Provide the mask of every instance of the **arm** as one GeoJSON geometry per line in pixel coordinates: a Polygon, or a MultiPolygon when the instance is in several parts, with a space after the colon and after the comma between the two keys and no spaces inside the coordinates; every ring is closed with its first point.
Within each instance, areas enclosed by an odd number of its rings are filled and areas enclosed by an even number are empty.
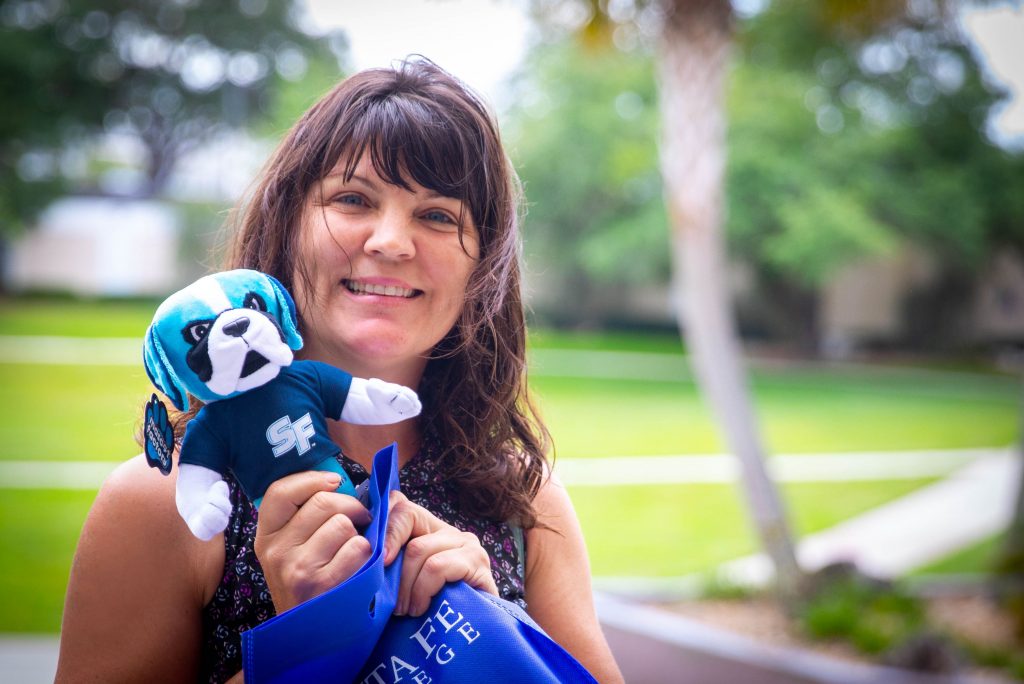
{"type": "Polygon", "coordinates": [[[66,596],[56,682],[104,681],[194,681],[200,657],[201,613],[216,587],[224,561],[223,544],[216,540],[205,544],[192,536],[174,508],[175,477],[164,477],[138,457],[118,467],[101,488],[84,525],[73,562],[66,596]]]}
{"type": "Polygon", "coordinates": [[[590,578],[590,569],[581,528],[565,488],[552,476],[543,484],[534,501],[539,522],[548,527],[534,527],[526,532],[526,597],[529,614],[551,637],[575,657],[602,683],[624,681],[602,632],[594,606],[590,578]]]}

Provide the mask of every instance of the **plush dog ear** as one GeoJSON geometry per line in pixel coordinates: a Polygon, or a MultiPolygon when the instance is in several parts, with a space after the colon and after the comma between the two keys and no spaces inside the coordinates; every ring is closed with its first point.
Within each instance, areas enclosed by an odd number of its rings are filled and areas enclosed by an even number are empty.
{"type": "Polygon", "coordinates": [[[277,279],[272,276],[264,274],[272,286],[276,300],[277,305],[281,312],[279,322],[285,335],[285,341],[293,351],[301,349],[303,345],[303,340],[298,330],[296,306],[291,295],[277,279]]]}
{"type": "Polygon", "coordinates": [[[144,366],[151,382],[164,394],[168,397],[176,408],[181,411],[188,410],[189,404],[188,395],[182,382],[178,377],[164,351],[153,325],[151,325],[147,331],[143,347],[144,366]]]}

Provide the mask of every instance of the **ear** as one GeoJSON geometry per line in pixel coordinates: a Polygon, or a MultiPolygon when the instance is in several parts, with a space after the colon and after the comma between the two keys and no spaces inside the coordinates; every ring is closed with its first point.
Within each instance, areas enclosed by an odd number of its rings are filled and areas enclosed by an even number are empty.
{"type": "Polygon", "coordinates": [[[269,275],[264,274],[270,283],[275,295],[276,303],[281,312],[279,322],[285,335],[285,341],[292,350],[300,350],[303,345],[303,340],[298,330],[296,306],[291,295],[277,279],[269,275]]]}
{"type": "Polygon", "coordinates": [[[188,396],[183,384],[175,372],[164,351],[152,324],[147,331],[143,347],[144,365],[148,376],[153,385],[169,398],[174,406],[181,411],[188,410],[189,405],[188,396]]]}

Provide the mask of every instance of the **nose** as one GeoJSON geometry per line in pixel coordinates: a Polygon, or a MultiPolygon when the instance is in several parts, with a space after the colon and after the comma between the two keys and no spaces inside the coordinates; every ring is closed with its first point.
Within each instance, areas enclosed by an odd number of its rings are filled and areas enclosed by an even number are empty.
{"type": "Polygon", "coordinates": [[[370,231],[363,248],[368,255],[396,260],[403,260],[411,258],[415,255],[415,247],[412,235],[413,227],[410,219],[405,217],[402,213],[398,211],[383,213],[370,231]]]}
{"type": "Polygon", "coordinates": [[[241,337],[247,330],[250,324],[250,320],[245,317],[241,317],[228,324],[225,325],[222,330],[226,335],[234,337],[241,337]]]}

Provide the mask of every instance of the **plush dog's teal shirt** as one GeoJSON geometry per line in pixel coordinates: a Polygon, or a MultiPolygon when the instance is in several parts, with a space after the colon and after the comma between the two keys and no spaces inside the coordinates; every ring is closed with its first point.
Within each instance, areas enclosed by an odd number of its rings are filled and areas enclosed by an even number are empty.
{"type": "Polygon", "coordinates": [[[260,499],[271,483],[289,474],[304,470],[317,469],[323,461],[336,458],[341,449],[329,438],[325,416],[339,420],[347,397],[352,378],[350,374],[325,363],[314,361],[296,361],[282,369],[274,380],[236,396],[207,404],[188,425],[181,450],[180,463],[200,465],[218,472],[231,472],[252,501],[260,499]]]}

